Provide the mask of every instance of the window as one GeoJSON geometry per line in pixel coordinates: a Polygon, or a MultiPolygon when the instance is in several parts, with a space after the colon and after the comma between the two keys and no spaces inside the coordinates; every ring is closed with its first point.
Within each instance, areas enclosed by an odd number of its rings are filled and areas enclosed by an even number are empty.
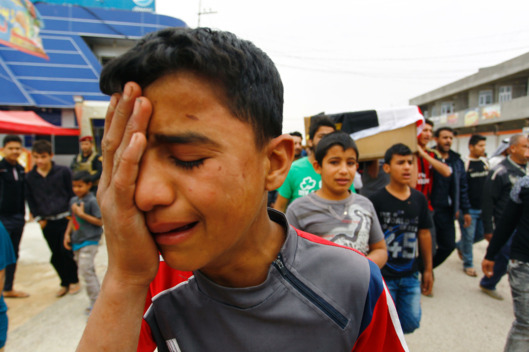
{"type": "Polygon", "coordinates": [[[500,86],[499,90],[499,94],[498,99],[499,103],[510,101],[512,98],[512,86],[500,86]]]}
{"type": "Polygon", "coordinates": [[[441,115],[446,115],[453,114],[454,110],[454,106],[452,102],[445,102],[441,103],[441,115]]]}
{"type": "Polygon", "coordinates": [[[482,106],[492,104],[493,101],[492,96],[492,90],[486,90],[484,91],[480,91],[479,94],[479,106],[482,106]]]}

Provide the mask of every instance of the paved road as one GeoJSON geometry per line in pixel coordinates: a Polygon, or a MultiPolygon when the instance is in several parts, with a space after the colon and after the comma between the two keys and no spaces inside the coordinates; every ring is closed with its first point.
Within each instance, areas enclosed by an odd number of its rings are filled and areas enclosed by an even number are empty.
{"type": "MultiPolygon", "coordinates": [[[[449,351],[454,352],[466,352],[470,351],[491,352],[502,351],[506,336],[513,319],[510,291],[505,277],[500,284],[498,290],[507,298],[503,301],[493,300],[480,291],[478,285],[479,278],[472,278],[463,274],[461,262],[455,253],[435,272],[434,298],[422,298],[423,315],[420,329],[406,337],[410,351],[431,352],[449,351]]],[[[16,283],[18,288],[29,292],[32,297],[25,299],[8,299],[10,326],[6,352],[51,352],[74,351],[86,323],[87,318],[83,311],[89,303],[84,291],[76,295],[68,295],[62,298],[55,298],[54,294],[59,289],[59,279],[48,262],[50,253],[37,224],[27,223],[21,245],[21,255],[16,283]]],[[[96,260],[97,270],[101,278],[105,273],[107,257],[105,247],[101,246],[96,260]]],[[[475,266],[479,265],[487,244],[483,242],[475,246],[475,266]]]]}

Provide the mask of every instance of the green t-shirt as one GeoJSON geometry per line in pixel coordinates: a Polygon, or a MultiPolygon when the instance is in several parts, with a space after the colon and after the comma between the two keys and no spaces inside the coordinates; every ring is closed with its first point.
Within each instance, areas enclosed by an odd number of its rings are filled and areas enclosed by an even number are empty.
{"type": "MultiPolygon", "coordinates": [[[[281,187],[278,189],[278,193],[283,197],[287,199],[291,202],[296,199],[307,195],[321,188],[321,176],[317,173],[315,171],[307,156],[293,162],[287,177],[281,187]]],[[[351,189],[355,194],[354,186],[351,184],[351,189]]]]}

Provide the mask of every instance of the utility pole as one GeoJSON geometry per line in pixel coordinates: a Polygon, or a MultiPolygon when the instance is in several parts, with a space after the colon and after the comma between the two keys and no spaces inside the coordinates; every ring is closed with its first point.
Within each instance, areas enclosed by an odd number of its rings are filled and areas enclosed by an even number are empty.
{"type": "Polygon", "coordinates": [[[203,15],[216,14],[217,12],[218,11],[213,11],[211,8],[207,9],[202,9],[202,4],[201,6],[202,0],[199,0],[198,18],[198,22],[197,27],[200,27],[200,22],[202,14],[203,15]]]}

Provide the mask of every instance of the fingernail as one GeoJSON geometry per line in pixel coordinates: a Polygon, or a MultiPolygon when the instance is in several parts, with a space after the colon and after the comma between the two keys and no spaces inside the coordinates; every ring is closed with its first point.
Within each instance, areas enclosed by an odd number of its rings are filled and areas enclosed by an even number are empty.
{"type": "Polygon", "coordinates": [[[110,100],[109,107],[113,109],[114,109],[117,103],[117,97],[114,95],[112,95],[110,100]]]}
{"type": "Polygon", "coordinates": [[[132,92],[132,88],[131,88],[130,84],[127,83],[124,88],[124,92],[123,94],[124,98],[129,98],[132,92]]]}
{"type": "Polygon", "coordinates": [[[142,103],[141,98],[137,98],[134,105],[133,114],[138,114],[142,103]]]}

